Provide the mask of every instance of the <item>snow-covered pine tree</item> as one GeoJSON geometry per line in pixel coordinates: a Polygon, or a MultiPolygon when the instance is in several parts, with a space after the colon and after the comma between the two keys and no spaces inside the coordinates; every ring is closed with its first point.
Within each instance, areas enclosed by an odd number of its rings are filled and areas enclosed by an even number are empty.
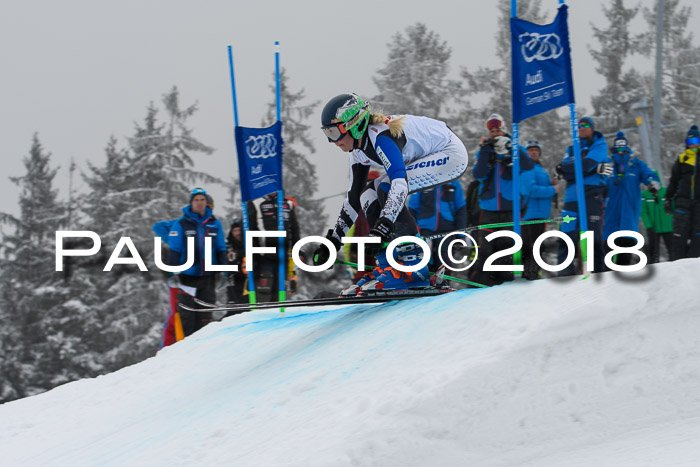
{"type": "Polygon", "coordinates": [[[600,45],[600,49],[594,49],[589,46],[589,51],[596,64],[595,70],[605,78],[605,85],[592,99],[597,130],[603,133],[613,133],[622,129],[635,127],[634,114],[631,108],[644,94],[641,73],[634,68],[626,66],[628,59],[640,51],[641,38],[630,33],[630,25],[639,11],[639,6],[626,8],[624,0],[614,0],[604,7],[601,16],[608,23],[602,28],[591,22],[592,33],[600,45]]]}
{"type": "MultiPolygon", "coordinates": [[[[450,122],[450,126],[462,137],[470,154],[470,167],[464,181],[472,181],[471,170],[478,148],[479,137],[487,135],[485,123],[491,113],[498,113],[506,119],[509,134],[512,123],[511,57],[510,42],[510,2],[506,0],[499,0],[498,5],[499,16],[493,39],[490,43],[499,59],[498,67],[480,67],[473,71],[464,67],[460,74],[466,83],[464,87],[469,98],[456,120],[450,122]]],[[[568,110],[557,109],[528,119],[520,123],[519,141],[522,146],[526,146],[529,139],[537,140],[542,148],[542,165],[550,172],[562,159],[567,146],[572,142],[569,120],[568,110]]],[[[552,21],[557,10],[553,9],[543,12],[541,0],[519,0],[518,5],[518,17],[534,23],[545,24],[552,21]]]]}
{"type": "Polygon", "coordinates": [[[5,215],[3,220],[11,222],[11,232],[3,234],[2,251],[4,262],[2,272],[3,300],[7,308],[3,310],[3,323],[13,331],[9,341],[3,342],[2,367],[5,372],[1,397],[5,400],[39,393],[64,382],[66,377],[74,376],[82,372],[71,360],[73,354],[84,350],[74,327],[75,320],[79,319],[66,304],[71,298],[61,273],[55,271],[55,232],[61,229],[66,220],[65,206],[57,200],[58,192],[52,185],[57,169],[50,167],[50,154],[46,153],[35,133],[28,156],[23,159],[26,170],[24,175],[10,178],[19,188],[20,216],[5,215]]]}
{"type": "MultiPolygon", "coordinates": [[[[676,158],[684,149],[684,137],[690,125],[700,123],[700,47],[694,45],[692,33],[689,29],[689,21],[692,17],[692,7],[681,5],[681,0],[664,0],[663,70],[662,125],[669,127],[662,129],[661,157],[664,173],[668,175],[676,158]]],[[[649,29],[643,42],[643,52],[648,56],[655,56],[655,45],[657,12],[655,8],[644,8],[643,13],[649,29]]],[[[654,76],[650,74],[646,79],[648,96],[652,94],[654,76]]]]}
{"type": "Polygon", "coordinates": [[[374,109],[395,114],[407,113],[441,119],[449,118],[449,106],[455,104],[464,93],[460,82],[448,77],[450,68],[449,63],[452,51],[448,44],[440,38],[439,34],[428,29],[426,25],[420,22],[406,28],[405,33],[397,32],[387,45],[388,53],[386,64],[376,72],[373,80],[380,92],[370,100],[374,109]]]}
{"type": "MultiPolygon", "coordinates": [[[[298,201],[296,212],[302,238],[311,235],[324,235],[329,223],[321,201],[314,199],[318,189],[318,176],[315,165],[308,161],[307,154],[316,152],[309,134],[311,127],[307,121],[314,114],[319,102],[306,102],[305,89],[295,91],[291,88],[286,70],[282,68],[280,74],[281,116],[283,124],[282,135],[284,143],[283,150],[283,180],[285,196],[292,196],[298,201]]],[[[339,279],[340,269],[336,268],[323,273],[308,274],[298,269],[300,290],[293,297],[300,298],[309,298],[315,296],[324,286],[333,291],[342,289],[339,279]]],[[[276,87],[274,83],[270,88],[272,92],[272,98],[262,125],[269,126],[276,120],[276,87]]]]}
{"type": "MultiPolygon", "coordinates": [[[[327,225],[327,217],[324,212],[322,202],[314,200],[318,187],[316,166],[308,161],[307,154],[314,153],[315,149],[309,134],[310,126],[307,121],[314,113],[319,102],[305,103],[306,97],[304,88],[295,92],[290,88],[288,76],[284,67],[280,72],[281,117],[283,124],[282,135],[284,143],[283,150],[283,181],[285,196],[294,197],[298,203],[296,211],[302,236],[319,235],[327,225]]],[[[275,84],[271,88],[273,96],[262,125],[267,126],[272,125],[276,119],[275,84]]]]}
{"type": "Polygon", "coordinates": [[[102,364],[109,372],[152,355],[159,340],[162,323],[167,313],[168,302],[165,274],[156,268],[153,259],[153,234],[151,228],[156,221],[178,218],[188,201],[191,189],[196,186],[206,187],[212,183],[218,183],[218,179],[193,169],[196,158],[213,150],[196,139],[187,121],[196,111],[196,105],[181,109],[178,88],[174,88],[162,98],[166,116],[160,121],[158,108],[152,104],[148,106],[145,119],[136,125],[135,134],[128,139],[129,147],[121,150],[113,139],[108,143],[106,151],[107,160],[103,167],[89,166],[89,172],[83,177],[92,191],[83,207],[85,218],[89,220],[86,227],[99,233],[103,241],[103,250],[110,254],[121,237],[130,237],[148,268],[148,272],[142,272],[134,265],[116,265],[111,272],[103,272],[108,256],[101,257],[97,268],[88,268],[98,291],[99,313],[102,326],[94,336],[93,347],[99,350],[102,364]]]}

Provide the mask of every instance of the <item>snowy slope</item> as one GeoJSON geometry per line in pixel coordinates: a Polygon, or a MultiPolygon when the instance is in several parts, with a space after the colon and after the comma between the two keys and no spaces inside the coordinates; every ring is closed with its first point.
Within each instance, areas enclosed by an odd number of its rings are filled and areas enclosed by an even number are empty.
{"type": "Polygon", "coordinates": [[[648,267],[638,275],[606,273],[584,280],[577,278],[514,283],[485,290],[464,290],[440,297],[388,304],[290,310],[284,314],[263,311],[236,316],[214,324],[151,359],[109,375],[68,384],[46,393],[0,406],[0,465],[68,465],[402,466],[700,466],[700,312],[698,302],[700,260],[686,260],[648,267]]]}

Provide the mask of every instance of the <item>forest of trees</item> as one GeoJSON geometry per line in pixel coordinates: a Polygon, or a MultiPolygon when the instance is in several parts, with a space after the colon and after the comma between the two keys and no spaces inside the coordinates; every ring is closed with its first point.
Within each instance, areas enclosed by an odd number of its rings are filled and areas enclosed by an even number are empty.
{"type": "MultiPolygon", "coordinates": [[[[168,302],[165,275],[154,266],[152,225],[169,212],[174,216],[187,203],[189,190],[196,185],[225,184],[231,196],[214,211],[225,223],[240,215],[240,195],[236,178],[226,180],[195,170],[197,162],[214,150],[198,139],[188,120],[198,111],[196,105],[182,105],[177,87],[171,88],[158,102],[145,105],[145,114],[125,142],[112,138],[105,143],[104,153],[80,169],[87,192],[60,194],[53,184],[56,171],[49,148],[43,147],[40,134],[35,134],[23,159],[25,173],[10,180],[18,187],[20,215],[0,214],[4,229],[0,253],[3,262],[0,271],[0,403],[39,393],[69,381],[107,373],[152,356],[157,348],[168,302]],[[102,257],[67,259],[63,273],[54,271],[55,231],[68,229],[97,231],[102,239],[102,257]],[[116,266],[111,273],[102,273],[108,255],[121,237],[130,236],[148,267],[148,273],[128,265],[116,266]]],[[[412,113],[444,120],[465,141],[472,155],[479,137],[485,135],[484,121],[490,113],[500,113],[511,124],[510,47],[493,47],[500,61],[494,68],[451,68],[451,47],[424,24],[417,23],[395,33],[387,44],[387,61],[373,76],[378,94],[368,97],[375,109],[395,113],[412,113]]],[[[631,59],[653,61],[656,13],[625,0],[612,0],[604,8],[599,23],[591,26],[593,45],[589,47],[591,63],[606,82],[592,99],[593,110],[579,107],[579,112],[596,118],[596,129],[605,134],[636,127],[630,107],[642,97],[652,100],[655,75],[630,66],[631,59]],[[646,30],[636,35],[629,30],[632,21],[644,22],[646,30]]],[[[682,151],[685,130],[700,118],[700,47],[693,46],[690,9],[678,0],[666,0],[665,24],[661,160],[667,175],[675,156],[682,151]]],[[[306,156],[315,151],[310,133],[316,131],[320,102],[309,102],[303,89],[292,89],[290,77],[284,70],[281,77],[285,193],[299,200],[298,214],[303,236],[322,234],[329,223],[317,198],[317,174],[306,156]]],[[[533,137],[543,146],[543,165],[549,170],[559,163],[570,140],[568,113],[561,110],[534,117],[520,124],[521,143],[533,137]]],[[[498,0],[500,15],[493,44],[509,44],[509,0],[498,0]]],[[[542,23],[548,20],[540,0],[519,0],[521,18],[542,23]]],[[[302,281],[302,293],[312,296],[319,283],[340,279],[338,269],[327,272],[323,281],[302,281]]],[[[272,84],[267,115],[261,125],[269,125],[275,118],[275,96],[272,84]]],[[[633,131],[627,134],[640,158],[639,138],[633,131]]],[[[470,169],[461,180],[465,187],[471,179],[470,169]]]]}

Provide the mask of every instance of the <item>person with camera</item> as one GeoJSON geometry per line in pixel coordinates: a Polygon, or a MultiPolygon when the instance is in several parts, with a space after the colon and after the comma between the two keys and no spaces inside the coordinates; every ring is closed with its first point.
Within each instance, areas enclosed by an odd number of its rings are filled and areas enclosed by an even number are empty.
{"type": "MultiPolygon", "coordinates": [[[[475,179],[480,181],[478,196],[481,211],[478,225],[509,222],[513,222],[513,197],[512,144],[510,136],[506,131],[506,122],[500,114],[493,114],[485,121],[489,135],[480,138],[480,146],[472,173],[475,179]]],[[[493,253],[512,246],[512,240],[503,237],[491,242],[486,242],[485,237],[497,230],[512,230],[512,227],[501,229],[480,229],[477,241],[479,246],[478,259],[471,277],[473,281],[486,285],[497,285],[513,279],[513,272],[486,272],[482,270],[485,260],[493,253]]],[[[521,195],[527,195],[523,188],[529,187],[534,163],[523,146],[519,146],[519,158],[521,182],[521,195]]],[[[512,256],[500,258],[493,264],[512,264],[512,256]]]]}
{"type": "Polygon", "coordinates": [[[700,131],[697,125],[692,125],[686,135],[685,141],[686,149],[676,160],[672,168],[671,178],[666,192],[665,211],[673,215],[673,237],[671,247],[671,261],[684,258],[700,257],[700,170],[698,170],[698,152],[700,148],[700,131]]]}
{"type": "MultiPolygon", "coordinates": [[[[591,117],[585,116],[578,121],[578,129],[581,145],[581,160],[588,230],[593,232],[594,272],[602,272],[606,269],[603,261],[605,248],[602,237],[604,210],[604,202],[606,197],[608,178],[613,172],[612,161],[608,155],[608,146],[603,135],[594,129],[594,121],[591,117]]],[[[557,173],[563,177],[567,184],[565,194],[564,205],[561,213],[562,217],[570,216],[578,219],[561,225],[561,231],[571,238],[575,247],[577,254],[580,253],[580,229],[578,221],[579,212],[576,188],[577,182],[575,172],[574,150],[573,145],[568,147],[564,159],[556,168],[557,173]]],[[[558,264],[563,263],[568,255],[568,247],[564,242],[560,242],[558,257],[558,264]]],[[[575,275],[576,268],[573,262],[566,268],[559,272],[559,276],[575,275]]],[[[579,261],[579,273],[583,265],[579,261]]]]}

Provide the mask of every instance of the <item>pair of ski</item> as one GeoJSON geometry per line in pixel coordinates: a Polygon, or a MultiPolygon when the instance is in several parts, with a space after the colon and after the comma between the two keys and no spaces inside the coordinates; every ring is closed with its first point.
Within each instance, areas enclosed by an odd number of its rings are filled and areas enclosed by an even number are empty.
{"type": "MultiPolygon", "coordinates": [[[[429,296],[437,296],[457,290],[446,286],[432,286],[426,288],[402,290],[374,291],[359,295],[315,299],[297,300],[290,300],[279,302],[266,302],[250,304],[229,304],[221,305],[208,303],[195,298],[194,302],[203,308],[190,307],[183,304],[178,304],[182,309],[197,312],[236,312],[240,313],[257,310],[322,305],[337,305],[387,302],[397,300],[403,300],[429,296]]],[[[477,230],[510,227],[514,226],[512,222],[505,222],[468,227],[455,232],[467,233],[477,230]]],[[[558,218],[527,221],[521,221],[520,225],[555,222],[569,223],[576,218],[567,216],[558,218]]],[[[485,286],[445,275],[446,280],[455,280],[479,287],[485,286]]],[[[425,241],[445,237],[447,233],[424,237],[425,241]]],[[[343,263],[357,267],[356,263],[343,263]]]]}
{"type": "Polygon", "coordinates": [[[221,305],[208,303],[194,298],[195,303],[202,308],[196,308],[180,303],[179,307],[187,311],[202,312],[235,312],[240,313],[257,310],[323,305],[351,305],[356,304],[379,303],[423,297],[443,295],[457,290],[449,287],[431,287],[403,290],[375,291],[369,294],[300,300],[290,300],[278,302],[264,302],[252,304],[248,303],[238,304],[229,304],[221,305]]]}

